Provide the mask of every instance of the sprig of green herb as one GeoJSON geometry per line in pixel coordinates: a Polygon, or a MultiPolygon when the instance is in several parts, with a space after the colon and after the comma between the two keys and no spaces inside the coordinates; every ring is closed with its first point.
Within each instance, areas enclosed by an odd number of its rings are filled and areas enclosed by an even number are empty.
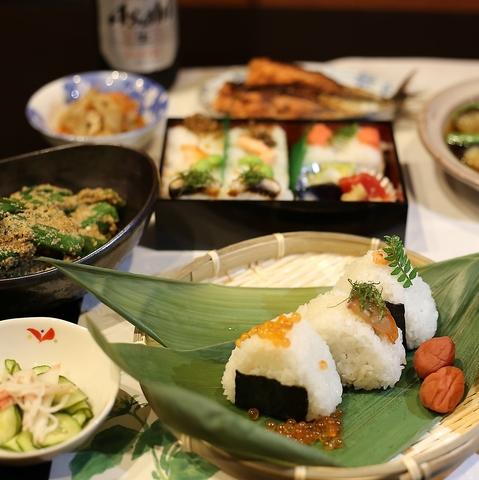
{"type": "Polygon", "coordinates": [[[191,169],[180,173],[180,177],[181,177],[183,181],[183,185],[182,192],[185,193],[194,192],[199,189],[204,188],[214,183],[214,178],[208,170],[201,170],[191,169]]]}
{"type": "Polygon", "coordinates": [[[382,297],[382,289],[380,290],[376,285],[380,284],[377,282],[359,282],[357,281],[353,282],[350,278],[348,280],[352,288],[348,300],[350,302],[358,300],[362,311],[374,312],[378,314],[380,319],[382,319],[386,311],[386,304],[382,297]]]}
{"type": "Polygon", "coordinates": [[[259,184],[263,179],[267,177],[261,169],[253,167],[251,167],[246,170],[240,174],[240,181],[244,184],[249,187],[253,187],[259,184]]]}
{"type": "Polygon", "coordinates": [[[391,275],[395,276],[398,275],[397,282],[402,283],[404,288],[408,288],[412,285],[412,281],[417,275],[417,271],[411,264],[407,256],[402,242],[399,236],[385,236],[384,239],[387,245],[383,249],[386,254],[385,260],[386,260],[391,268],[393,268],[391,275]]]}

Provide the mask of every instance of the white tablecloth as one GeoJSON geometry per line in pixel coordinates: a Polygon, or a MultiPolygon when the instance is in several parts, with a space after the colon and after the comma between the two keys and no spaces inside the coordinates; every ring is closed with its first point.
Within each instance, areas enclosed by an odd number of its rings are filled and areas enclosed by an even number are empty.
{"type": "MultiPolygon", "coordinates": [[[[335,66],[350,70],[362,71],[388,79],[394,80],[412,70],[416,72],[408,90],[414,94],[405,104],[405,112],[396,123],[395,136],[406,182],[409,205],[406,239],[406,246],[436,261],[479,251],[479,192],[475,192],[444,174],[436,165],[421,143],[416,128],[415,116],[429,98],[445,87],[469,78],[479,77],[479,61],[411,58],[394,59],[384,58],[346,58],[330,62],[335,66]]],[[[170,95],[169,116],[182,116],[204,110],[199,101],[198,93],[202,83],[225,69],[222,68],[183,69],[170,95]]],[[[155,251],[138,247],[124,264],[124,268],[134,272],[155,273],[168,270],[188,262],[201,252],[155,251]]],[[[143,456],[135,462],[125,460],[115,467],[95,476],[97,480],[119,478],[136,480],[150,478],[155,458],[143,456]]],[[[133,327],[127,323],[106,319],[103,327],[105,333],[111,341],[132,341],[133,327]]],[[[474,455],[446,478],[450,480],[475,480],[479,478],[479,457],[474,455]]],[[[61,456],[54,462],[50,478],[57,480],[72,478],[68,467],[69,456],[61,456]]],[[[158,162],[162,139],[158,138],[151,147],[150,154],[158,162]]],[[[139,393],[138,385],[125,376],[123,382],[125,389],[139,393]]],[[[85,308],[91,308],[93,304],[91,298],[85,302],[85,308]]],[[[222,473],[215,473],[214,479],[227,478],[222,473]]],[[[90,479],[84,472],[74,478],[90,479]]]]}

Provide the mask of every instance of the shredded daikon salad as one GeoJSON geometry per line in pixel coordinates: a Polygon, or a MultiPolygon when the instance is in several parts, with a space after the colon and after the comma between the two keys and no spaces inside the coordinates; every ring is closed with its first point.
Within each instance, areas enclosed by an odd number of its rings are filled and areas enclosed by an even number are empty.
{"type": "Polygon", "coordinates": [[[58,420],[53,414],[63,409],[67,403],[69,396],[77,388],[72,384],[59,383],[60,365],[54,365],[46,372],[40,375],[36,374],[33,369],[21,370],[11,374],[5,370],[0,381],[0,410],[7,408],[11,405],[16,405],[23,411],[22,422],[22,429],[31,432],[33,441],[38,444],[42,443],[47,435],[58,427],[58,420]]]}

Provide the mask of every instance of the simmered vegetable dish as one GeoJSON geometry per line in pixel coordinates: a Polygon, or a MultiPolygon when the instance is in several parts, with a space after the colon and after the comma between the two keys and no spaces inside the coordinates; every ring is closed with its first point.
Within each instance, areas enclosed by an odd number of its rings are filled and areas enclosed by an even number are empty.
{"type": "Polygon", "coordinates": [[[35,272],[45,268],[41,263],[35,261],[36,256],[43,255],[72,260],[77,259],[90,253],[104,244],[117,232],[119,219],[118,208],[124,206],[124,201],[117,192],[108,188],[85,188],[74,194],[71,190],[47,184],[25,187],[7,197],[0,197],[0,278],[12,277],[35,272]]]}
{"type": "Polygon", "coordinates": [[[446,134],[446,141],[453,152],[463,163],[479,172],[479,102],[471,102],[457,109],[451,116],[448,128],[446,134]]]}

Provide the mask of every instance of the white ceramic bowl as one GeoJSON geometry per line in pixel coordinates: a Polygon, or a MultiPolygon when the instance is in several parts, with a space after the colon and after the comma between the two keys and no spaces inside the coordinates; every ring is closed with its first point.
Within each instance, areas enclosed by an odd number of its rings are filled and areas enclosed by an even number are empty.
{"type": "Polygon", "coordinates": [[[26,317],[0,321],[0,370],[4,368],[4,359],[15,359],[22,368],[31,368],[36,365],[51,364],[60,364],[62,374],[75,383],[88,396],[94,415],[78,435],[65,442],[50,447],[23,453],[18,453],[0,449],[0,464],[25,465],[50,460],[60,452],[71,451],[90,437],[105,419],[113,406],[119,388],[120,374],[119,368],[104,354],[87,329],[66,321],[47,317],[26,317]]]}
{"type": "Polygon", "coordinates": [[[147,77],[120,71],[93,71],[66,76],[51,82],[45,85],[32,95],[27,104],[25,113],[28,121],[33,128],[40,132],[51,145],[58,145],[68,143],[83,143],[112,144],[138,148],[144,148],[156,132],[156,127],[166,121],[167,109],[167,93],[163,87],[147,77]],[[129,96],[139,103],[140,112],[145,122],[145,127],[118,134],[106,136],[78,136],[59,133],[56,128],[57,119],[59,114],[69,103],[79,99],[92,88],[105,92],[119,91],[129,96]]]}
{"type": "Polygon", "coordinates": [[[419,117],[419,121],[418,125],[421,138],[425,146],[437,162],[444,170],[457,179],[475,189],[479,191],[479,172],[469,167],[460,161],[451,151],[445,141],[445,132],[448,120],[451,114],[458,108],[466,103],[479,100],[479,78],[470,80],[454,85],[442,91],[430,100],[426,105],[419,117]]]}

